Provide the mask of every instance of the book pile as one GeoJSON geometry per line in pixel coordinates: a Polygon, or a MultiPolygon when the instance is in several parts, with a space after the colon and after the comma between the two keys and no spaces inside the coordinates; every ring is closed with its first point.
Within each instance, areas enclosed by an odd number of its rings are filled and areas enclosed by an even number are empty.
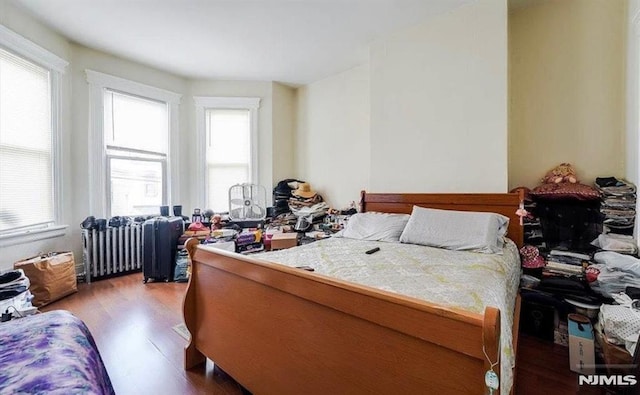
{"type": "Polygon", "coordinates": [[[264,246],[262,242],[262,230],[258,229],[246,229],[237,235],[236,240],[237,248],[237,252],[244,254],[248,254],[257,252],[264,251],[264,246]]]}
{"type": "Polygon", "coordinates": [[[583,276],[584,272],[584,268],[589,262],[591,258],[590,255],[570,251],[558,250],[551,250],[547,257],[547,262],[543,271],[546,275],[553,276],[583,276]]]}

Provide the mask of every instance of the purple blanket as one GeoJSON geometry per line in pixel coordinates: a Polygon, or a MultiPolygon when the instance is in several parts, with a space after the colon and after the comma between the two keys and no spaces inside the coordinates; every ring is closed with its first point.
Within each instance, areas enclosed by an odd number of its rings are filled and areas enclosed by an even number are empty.
{"type": "Polygon", "coordinates": [[[92,336],[84,323],[69,312],[60,310],[0,323],[0,394],[114,394],[113,388],[92,336]]]}

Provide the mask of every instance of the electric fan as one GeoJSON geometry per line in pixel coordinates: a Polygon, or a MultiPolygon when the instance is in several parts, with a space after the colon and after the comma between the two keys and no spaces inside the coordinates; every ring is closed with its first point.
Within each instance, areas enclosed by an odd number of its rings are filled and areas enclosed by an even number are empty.
{"type": "Polygon", "coordinates": [[[234,221],[253,220],[263,220],[266,216],[266,189],[260,185],[244,183],[231,186],[229,190],[229,218],[234,221]]]}

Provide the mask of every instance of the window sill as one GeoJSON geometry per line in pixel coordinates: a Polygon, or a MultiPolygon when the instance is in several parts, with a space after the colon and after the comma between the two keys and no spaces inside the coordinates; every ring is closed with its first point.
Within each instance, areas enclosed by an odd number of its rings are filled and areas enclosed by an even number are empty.
{"type": "Polygon", "coordinates": [[[64,236],[69,225],[58,225],[45,228],[28,230],[4,235],[0,235],[0,248],[42,240],[64,236]]]}

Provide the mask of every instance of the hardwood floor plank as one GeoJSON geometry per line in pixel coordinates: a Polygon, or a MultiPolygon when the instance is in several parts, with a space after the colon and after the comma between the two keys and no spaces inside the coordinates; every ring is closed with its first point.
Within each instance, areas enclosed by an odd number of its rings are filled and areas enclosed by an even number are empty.
{"type": "MultiPolygon", "coordinates": [[[[154,283],[142,284],[142,274],[132,274],[87,284],[79,284],[78,292],[41,309],[45,311],[60,309],[69,310],[85,322],[93,334],[115,388],[117,394],[206,394],[237,395],[242,393],[240,386],[232,379],[216,369],[211,361],[191,371],[183,371],[183,350],[187,342],[173,330],[174,326],[183,322],[182,299],[187,283],[154,283]]],[[[568,349],[521,333],[518,351],[518,358],[516,395],[602,394],[601,390],[590,388],[579,388],[576,374],[568,370],[568,349]]]]}
{"type": "Polygon", "coordinates": [[[188,342],[173,330],[173,326],[182,323],[182,299],[186,283],[153,283],[143,284],[141,274],[132,274],[87,284],[79,284],[77,293],[44,307],[42,311],[61,309],[69,310],[85,322],[93,334],[117,394],[211,394],[232,395],[241,394],[240,387],[230,378],[215,374],[212,363],[190,372],[183,371],[183,349],[188,342]]]}

